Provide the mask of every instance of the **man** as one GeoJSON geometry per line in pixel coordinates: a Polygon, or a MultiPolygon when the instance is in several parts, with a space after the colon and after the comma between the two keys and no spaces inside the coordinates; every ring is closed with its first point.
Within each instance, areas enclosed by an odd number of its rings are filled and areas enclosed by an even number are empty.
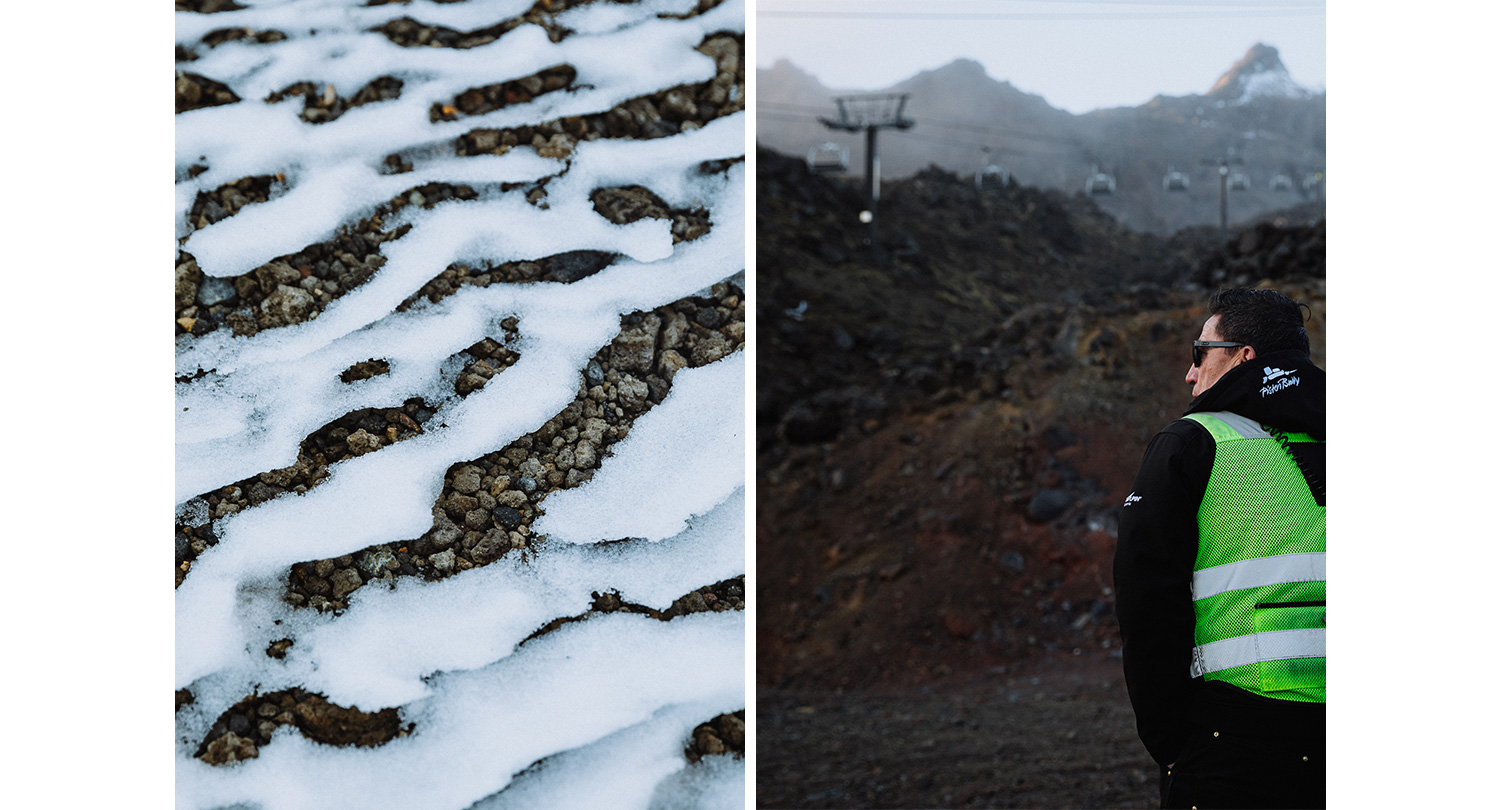
{"type": "Polygon", "coordinates": [[[1194,397],[1183,418],[1167,426],[1148,445],[1134,487],[1123,506],[1114,572],[1126,680],[1142,742],[1162,768],[1162,807],[1324,807],[1325,601],[1323,564],[1325,547],[1325,374],[1312,363],[1300,305],[1271,290],[1235,289],[1215,292],[1186,376],[1194,397]]]}

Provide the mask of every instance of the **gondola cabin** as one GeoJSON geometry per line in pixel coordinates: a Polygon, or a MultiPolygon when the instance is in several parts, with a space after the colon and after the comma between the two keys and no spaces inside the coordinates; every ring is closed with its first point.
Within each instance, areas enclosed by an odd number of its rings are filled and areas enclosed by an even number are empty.
{"type": "Polygon", "coordinates": [[[1095,172],[1089,176],[1085,183],[1085,192],[1092,196],[1111,195],[1115,192],[1116,186],[1115,178],[1110,174],[1102,172],[1095,172]]]}
{"type": "Polygon", "coordinates": [[[976,187],[981,191],[991,191],[1003,189],[1009,184],[1010,178],[1008,170],[996,164],[988,164],[975,175],[976,187]]]}
{"type": "Polygon", "coordinates": [[[848,167],[848,160],[849,152],[847,147],[833,142],[826,142],[809,150],[807,158],[807,165],[811,172],[820,174],[845,172],[848,167]]]}

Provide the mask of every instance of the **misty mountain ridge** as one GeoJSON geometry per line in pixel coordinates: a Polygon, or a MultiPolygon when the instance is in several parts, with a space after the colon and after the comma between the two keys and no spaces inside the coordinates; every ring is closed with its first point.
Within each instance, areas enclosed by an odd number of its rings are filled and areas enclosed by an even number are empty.
{"type": "Polygon", "coordinates": [[[884,180],[909,176],[932,164],[969,177],[988,164],[1000,164],[1017,183],[1080,193],[1095,167],[1116,176],[1117,186],[1113,195],[1095,197],[1102,208],[1131,228],[1165,235],[1192,225],[1217,225],[1219,214],[1218,162],[1227,160],[1248,186],[1229,193],[1229,223],[1243,223],[1271,211],[1321,199],[1322,187],[1303,183],[1321,175],[1325,162],[1326,94],[1293,82],[1274,47],[1257,42],[1199,95],[1158,96],[1140,106],[1107,108],[1078,115],[1053,107],[1042,97],[990,76],[976,59],[960,58],[875,91],[850,92],[827,88],[818,79],[784,59],[757,73],[759,115],[756,135],[759,145],[800,157],[828,141],[848,148],[850,181],[862,179],[864,134],[829,130],[817,118],[837,118],[836,97],[868,93],[909,93],[904,115],[916,122],[909,130],[880,132],[878,146],[884,180]],[[1185,191],[1164,191],[1164,176],[1171,170],[1187,173],[1191,182],[1185,191]]]}

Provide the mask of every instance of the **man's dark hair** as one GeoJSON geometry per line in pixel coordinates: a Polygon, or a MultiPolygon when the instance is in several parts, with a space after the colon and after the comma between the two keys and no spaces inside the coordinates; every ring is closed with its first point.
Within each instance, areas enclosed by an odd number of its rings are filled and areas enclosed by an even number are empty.
{"type": "Polygon", "coordinates": [[[1290,349],[1310,355],[1309,338],[1303,325],[1302,306],[1272,289],[1221,289],[1213,294],[1208,302],[1209,316],[1219,315],[1218,331],[1222,339],[1251,345],[1259,355],[1290,349]]]}

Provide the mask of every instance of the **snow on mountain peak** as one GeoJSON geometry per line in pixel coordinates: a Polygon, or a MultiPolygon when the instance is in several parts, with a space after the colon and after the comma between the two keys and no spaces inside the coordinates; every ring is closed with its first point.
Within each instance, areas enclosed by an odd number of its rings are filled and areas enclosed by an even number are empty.
{"type": "Polygon", "coordinates": [[[1245,55],[1218,79],[1207,94],[1232,103],[1243,103],[1255,98],[1268,97],[1306,98],[1311,91],[1292,80],[1276,48],[1258,42],[1248,50],[1245,55]]]}

